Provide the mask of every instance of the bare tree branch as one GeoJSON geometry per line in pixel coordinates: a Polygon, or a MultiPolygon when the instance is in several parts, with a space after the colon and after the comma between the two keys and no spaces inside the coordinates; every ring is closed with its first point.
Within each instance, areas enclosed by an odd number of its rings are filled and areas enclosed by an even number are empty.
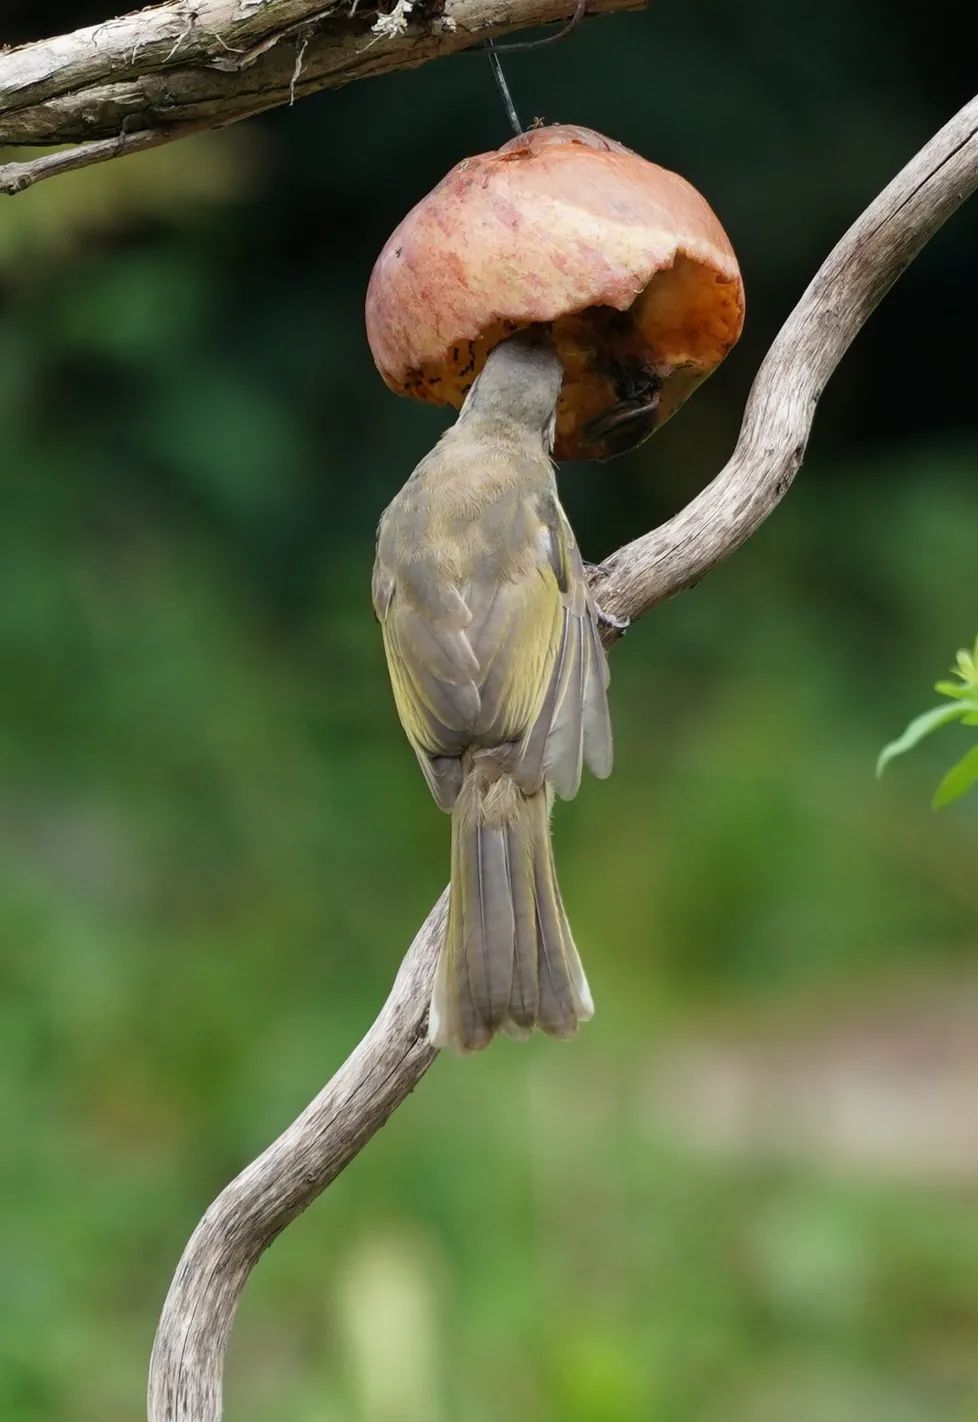
{"type": "Polygon", "coordinates": [[[171,1286],[157,1333],[150,1368],[148,1416],[154,1422],[218,1422],[222,1411],[222,1382],[224,1358],[237,1303],[253,1267],[268,1244],[342,1171],[408,1095],[437,1055],[427,1040],[427,1010],[435,964],[447,917],[447,889],[426,919],[404,959],[389,996],[372,1027],[328,1084],[283,1134],[226,1187],[205,1214],[190,1239],[171,1286]]]}
{"type": "Polygon", "coordinates": [[[12,196],[27,189],[42,180],[129,154],[153,148],[207,129],[211,125],[187,123],[170,129],[148,129],[54,151],[31,160],[0,165],[0,193],[12,196]]]}
{"type": "MultiPolygon", "coordinates": [[[[663,599],[691,585],[744,543],[785,494],[802,461],[815,410],[826,381],[879,301],[924,244],[978,184],[978,102],[974,101],[945,126],[868,208],[830,254],[777,337],[756,377],[733,456],[715,480],[676,517],[613,554],[594,574],[603,608],[619,616],[637,617],[663,599]]],[[[389,997],[373,1027],[324,1090],[283,1135],[223,1191],[208,1210],[185,1250],[163,1311],[150,1368],[149,1422],[216,1422],[220,1418],[223,1359],[236,1305],[253,1265],[265,1247],[348,1164],[409,1093],[435,1058],[424,1034],[434,966],[444,927],[447,894],[443,894],[408,951],[389,997]]]]}
{"type": "Polygon", "coordinates": [[[776,337],[754,379],[734,453],[717,477],[673,519],[612,554],[595,572],[598,600],[618,615],[635,618],[669,596],[690,587],[748,539],[785,495],[802,463],[818,401],[831,374],[874,309],[925,244],[978,185],[978,102],[976,98],[943,127],[868,207],[830,253],[776,337]]]}
{"type": "MultiPolygon", "coordinates": [[[[520,30],[571,18],[575,0],[397,0],[386,13],[373,0],[171,0],[165,3],[35,44],[0,53],[0,146],[82,145],[57,166],[45,158],[0,166],[0,192],[14,194],[46,176],[179,138],[202,129],[219,127],[329,87],[423,63],[520,30]]],[[[587,0],[588,16],[641,8],[646,0],[587,0]]]]}

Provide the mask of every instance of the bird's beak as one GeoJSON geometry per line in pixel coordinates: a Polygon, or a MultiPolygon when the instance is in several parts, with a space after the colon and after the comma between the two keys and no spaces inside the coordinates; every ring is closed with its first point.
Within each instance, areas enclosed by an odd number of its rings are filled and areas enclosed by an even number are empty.
{"type": "Polygon", "coordinates": [[[597,457],[610,458],[623,454],[636,447],[651,435],[657,425],[659,396],[657,391],[630,399],[621,400],[600,415],[595,417],[584,425],[581,432],[587,443],[603,447],[605,452],[597,457]]]}

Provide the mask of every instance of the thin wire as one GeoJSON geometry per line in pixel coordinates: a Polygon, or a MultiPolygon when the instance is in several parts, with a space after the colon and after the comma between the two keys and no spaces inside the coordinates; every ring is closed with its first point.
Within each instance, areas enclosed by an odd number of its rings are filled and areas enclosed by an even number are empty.
{"type": "Polygon", "coordinates": [[[492,41],[487,40],[485,50],[496,84],[510,123],[516,136],[520,136],[524,131],[520,121],[495,47],[492,41]]]}
{"type": "MultiPolygon", "coordinates": [[[[584,17],[587,6],[587,0],[576,0],[575,12],[571,18],[560,30],[553,34],[534,41],[523,41],[495,46],[497,53],[509,53],[532,50],[558,42],[570,35],[578,26],[584,17]]],[[[492,41],[487,42],[491,47],[492,41]]]]}
{"type": "Polygon", "coordinates": [[[516,136],[520,136],[524,131],[515,107],[499,58],[499,54],[532,50],[558,42],[568,36],[578,27],[586,12],[587,0],[575,0],[575,11],[571,18],[555,33],[537,40],[498,45],[488,39],[483,47],[511,126],[516,136]]]}

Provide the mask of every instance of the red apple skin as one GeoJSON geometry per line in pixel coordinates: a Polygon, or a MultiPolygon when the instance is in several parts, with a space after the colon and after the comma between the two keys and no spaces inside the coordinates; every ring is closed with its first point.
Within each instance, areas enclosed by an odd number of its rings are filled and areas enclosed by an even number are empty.
{"type": "Polygon", "coordinates": [[[722,360],[741,335],[745,294],[736,258],[723,228],[703,197],[684,179],[589,129],[564,125],[529,130],[496,151],[463,160],[398,225],[375,264],[366,296],[366,328],[371,351],[385,382],[396,392],[458,408],[493,345],[518,329],[537,324],[551,329],[566,372],[558,411],[557,458],[605,458],[621,449],[612,435],[595,435],[585,427],[642,389],[655,392],[640,437],[658,427],[722,360]]]}

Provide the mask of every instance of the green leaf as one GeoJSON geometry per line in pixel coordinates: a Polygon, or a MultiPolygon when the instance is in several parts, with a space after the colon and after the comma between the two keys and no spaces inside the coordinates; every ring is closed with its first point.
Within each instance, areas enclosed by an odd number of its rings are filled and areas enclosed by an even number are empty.
{"type": "Polygon", "coordinates": [[[964,682],[954,682],[942,680],[934,684],[934,689],[944,695],[954,698],[959,698],[973,697],[975,688],[964,682]]]}
{"type": "Polygon", "coordinates": [[[978,746],[973,746],[946,774],[935,791],[932,802],[933,809],[940,809],[962,796],[978,782],[978,746]]]}
{"type": "Polygon", "coordinates": [[[880,776],[890,761],[912,749],[924,738],[935,730],[965,716],[971,708],[960,702],[951,702],[931,709],[923,713],[910,722],[900,737],[893,741],[883,748],[877,761],[876,774],[880,776]]]}
{"type": "Polygon", "coordinates": [[[957,666],[956,672],[966,683],[974,684],[976,672],[975,662],[970,652],[963,649],[958,651],[956,660],[957,666]]]}

